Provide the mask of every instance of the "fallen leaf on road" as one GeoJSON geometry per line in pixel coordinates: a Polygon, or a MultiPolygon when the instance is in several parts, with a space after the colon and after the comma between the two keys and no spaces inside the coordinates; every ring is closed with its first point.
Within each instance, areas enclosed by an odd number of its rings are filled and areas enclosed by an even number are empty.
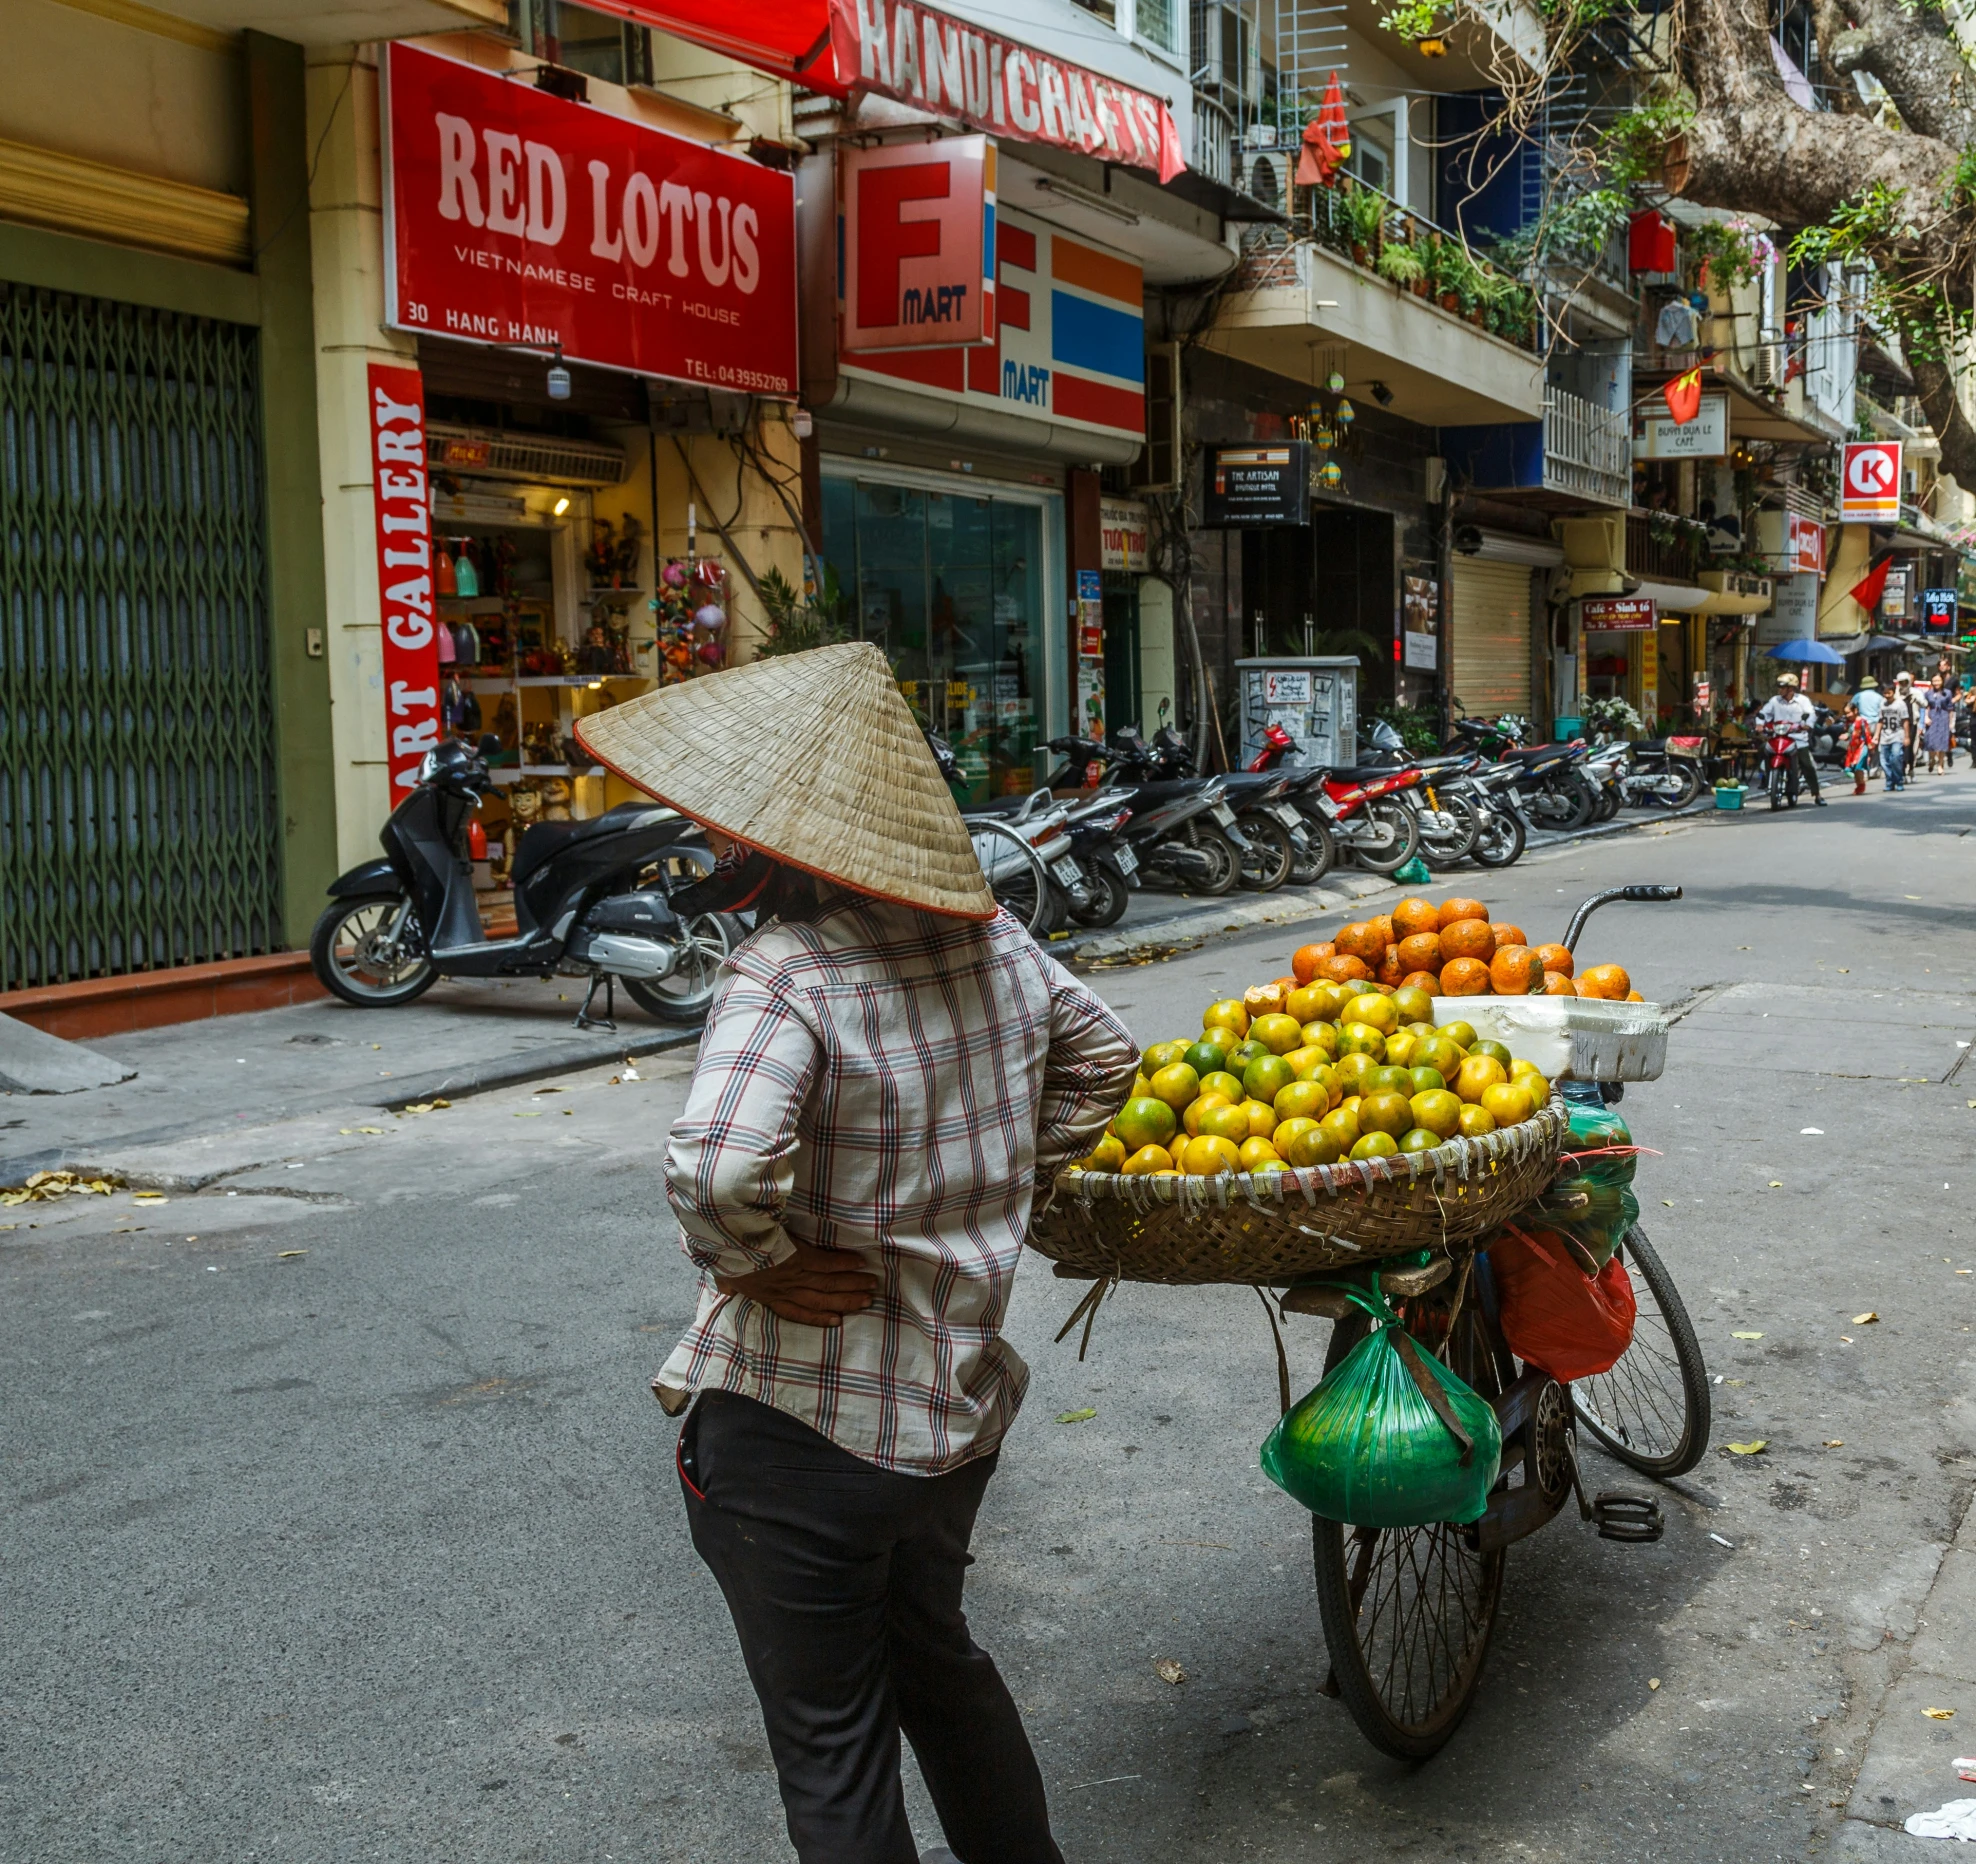
{"type": "Polygon", "coordinates": [[[1760,1340],[1764,1337],[1763,1333],[1754,1331],[1737,1331],[1732,1333],[1732,1339],[1744,1341],[1753,1341],[1760,1340]]]}
{"type": "Polygon", "coordinates": [[[538,1097],[565,1092],[564,1088],[557,1086],[538,1087],[533,1093],[538,1097]]]}
{"type": "Polygon", "coordinates": [[[1651,1691],[1657,1691],[1661,1685],[1661,1679],[1657,1677],[1653,1677],[1648,1680],[1648,1686],[1651,1691]]]}
{"type": "Polygon", "coordinates": [[[1187,1681],[1187,1673],[1179,1662],[1170,1658],[1157,1659],[1153,1666],[1157,1677],[1170,1685],[1178,1685],[1187,1681]]]}
{"type": "Polygon", "coordinates": [[[1832,1448],[1843,1447],[1845,1440],[1838,1439],[1824,1440],[1824,1447],[1832,1448]]]}
{"type": "Polygon", "coordinates": [[[1840,1336],[1841,1343],[1852,1344],[1853,1342],[1850,1336],[1840,1336]]]}
{"type": "Polygon", "coordinates": [[[1945,1721],[1953,1718],[1956,1712],[1953,1708],[1926,1707],[1923,1711],[1924,1715],[1931,1719],[1939,1721],[1945,1721]]]}
{"type": "Polygon", "coordinates": [[[1783,1188],[1782,1181],[1769,1181],[1769,1188],[1783,1188]]]}
{"type": "Polygon", "coordinates": [[[386,1130],[380,1127],[367,1125],[356,1129],[360,1134],[381,1135],[386,1130]]]}
{"type": "Polygon", "coordinates": [[[1849,974],[1849,967],[1837,967],[1838,973],[1841,974],[1849,974]]]}
{"type": "Polygon", "coordinates": [[[155,1205],[169,1202],[169,1198],[164,1193],[156,1191],[140,1191],[133,1194],[133,1202],[148,1205],[155,1205]]]}
{"type": "Polygon", "coordinates": [[[513,1117],[524,1118],[541,1117],[541,1110],[516,1110],[513,1117]]]}
{"type": "Polygon", "coordinates": [[[338,1129],[340,1136],[352,1136],[355,1129],[338,1129]]]}
{"type": "Polygon", "coordinates": [[[1730,1442],[1725,1447],[1733,1454],[1739,1456],[1752,1456],[1763,1452],[1768,1448],[1767,1440],[1758,1439],[1744,1443],[1730,1442]]]}
{"type": "Polygon", "coordinates": [[[293,1259],[305,1256],[310,1252],[306,1249],[291,1249],[278,1252],[277,1260],[293,1259]]]}
{"type": "Polygon", "coordinates": [[[1663,1198],[1662,1201],[1665,1206],[1670,1208],[1674,1207],[1673,1200],[1663,1198]]]}
{"type": "Polygon", "coordinates": [[[1088,1421],[1097,1415],[1096,1408],[1084,1408],[1059,1414],[1056,1420],[1060,1425],[1088,1421]]]}
{"type": "Polygon", "coordinates": [[[434,1110],[449,1110],[453,1104],[447,1098],[435,1097],[430,1104],[434,1110]]]}
{"type": "Polygon", "coordinates": [[[1869,1311],[1853,1316],[1851,1324],[1861,1326],[1877,1323],[1879,1319],[1876,1311],[1869,1311]]]}

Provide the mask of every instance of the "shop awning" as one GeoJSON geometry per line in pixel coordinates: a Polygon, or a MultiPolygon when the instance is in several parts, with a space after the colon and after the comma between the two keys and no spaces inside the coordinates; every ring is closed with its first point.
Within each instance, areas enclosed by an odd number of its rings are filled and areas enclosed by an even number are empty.
{"type": "Polygon", "coordinates": [[[876,94],[1010,142],[1049,144],[1107,162],[1151,170],[1166,182],[1187,168],[1169,100],[915,0],[585,0],[598,9],[672,34],[820,92],[843,98],[853,90],[876,94]]]}

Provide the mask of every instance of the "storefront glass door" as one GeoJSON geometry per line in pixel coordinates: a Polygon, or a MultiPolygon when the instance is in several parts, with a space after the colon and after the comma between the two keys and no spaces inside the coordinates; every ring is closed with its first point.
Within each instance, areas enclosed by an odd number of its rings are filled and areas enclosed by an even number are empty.
{"type": "Polygon", "coordinates": [[[1045,734],[1043,719],[1043,657],[1046,634],[1044,509],[1037,503],[832,476],[824,484],[824,556],[836,573],[853,624],[886,653],[906,699],[922,722],[948,739],[968,777],[964,801],[1025,792],[1034,784],[1035,747],[1045,734]]]}

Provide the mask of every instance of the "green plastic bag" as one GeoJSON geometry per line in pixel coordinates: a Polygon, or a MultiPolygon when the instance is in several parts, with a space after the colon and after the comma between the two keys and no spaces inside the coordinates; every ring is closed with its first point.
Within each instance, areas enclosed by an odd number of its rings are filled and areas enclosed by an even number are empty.
{"type": "Polygon", "coordinates": [[[1637,1166],[1629,1128],[1621,1116],[1602,1102],[1596,1084],[1564,1083],[1563,1089],[1569,1111],[1570,1139],[1566,1156],[1554,1181],[1532,1209],[1532,1219],[1557,1232],[1583,1252],[1578,1266],[1595,1276],[1612,1257],[1628,1229],[1638,1221],[1641,1209],[1632,1188],[1637,1166]]]}
{"type": "Polygon", "coordinates": [[[1417,1347],[1383,1299],[1349,1288],[1348,1296],[1373,1317],[1373,1331],[1279,1422],[1261,1447],[1261,1467],[1276,1484],[1316,1514],[1356,1526],[1383,1528],[1475,1520],[1484,1513],[1500,1467],[1501,1435],[1492,1406],[1447,1367],[1417,1347]]]}

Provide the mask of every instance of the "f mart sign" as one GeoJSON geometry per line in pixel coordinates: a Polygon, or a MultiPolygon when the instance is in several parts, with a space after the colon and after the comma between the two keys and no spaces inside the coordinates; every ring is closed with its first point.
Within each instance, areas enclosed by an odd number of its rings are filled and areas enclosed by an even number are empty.
{"type": "Polygon", "coordinates": [[[843,350],[847,353],[992,342],[995,337],[995,149],[984,135],[846,151],[841,162],[847,266],[844,282],[843,350]]]}
{"type": "Polygon", "coordinates": [[[1901,443],[1896,440],[1846,443],[1843,453],[1841,489],[1841,522],[1891,522],[1899,519],[1901,484],[1901,443]]]}

